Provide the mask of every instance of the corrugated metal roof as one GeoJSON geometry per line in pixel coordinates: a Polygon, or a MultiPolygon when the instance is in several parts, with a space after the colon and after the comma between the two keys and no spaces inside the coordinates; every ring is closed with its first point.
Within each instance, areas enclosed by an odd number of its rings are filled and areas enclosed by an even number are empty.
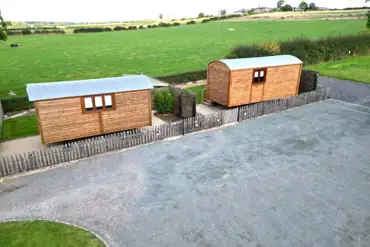
{"type": "Polygon", "coordinates": [[[291,55],[279,55],[275,56],[257,57],[246,58],[232,59],[228,59],[218,60],[225,64],[232,70],[248,69],[253,68],[261,68],[274,66],[278,66],[294,64],[302,64],[302,61],[296,57],[291,55]]]}
{"type": "Polygon", "coordinates": [[[27,84],[27,91],[29,100],[32,101],[44,100],[61,98],[78,96],[110,93],[140,90],[148,89],[152,89],[153,85],[149,77],[142,75],[129,75],[120,77],[95,79],[72,81],[68,81],[44,83],[27,84]]]}

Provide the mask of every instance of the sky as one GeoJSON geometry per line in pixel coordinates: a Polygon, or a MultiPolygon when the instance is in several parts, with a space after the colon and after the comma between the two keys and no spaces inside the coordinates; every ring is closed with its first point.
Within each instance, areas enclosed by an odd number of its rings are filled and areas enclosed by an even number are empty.
{"type": "MultiPolygon", "coordinates": [[[[196,17],[200,11],[206,14],[217,14],[218,9],[225,9],[230,13],[243,8],[264,7],[276,7],[277,0],[262,0],[258,1],[238,0],[187,0],[183,1],[169,0],[136,0],[132,1],[112,0],[106,0],[102,1],[96,0],[65,0],[61,1],[45,0],[0,0],[0,9],[5,20],[14,21],[56,21],[89,22],[122,21],[158,18],[159,14],[163,13],[165,19],[188,17],[196,17]]],[[[365,0],[311,0],[321,7],[338,8],[351,7],[370,6],[370,3],[365,4],[365,0]]],[[[285,2],[293,6],[298,6],[301,0],[286,0],[285,2]]]]}

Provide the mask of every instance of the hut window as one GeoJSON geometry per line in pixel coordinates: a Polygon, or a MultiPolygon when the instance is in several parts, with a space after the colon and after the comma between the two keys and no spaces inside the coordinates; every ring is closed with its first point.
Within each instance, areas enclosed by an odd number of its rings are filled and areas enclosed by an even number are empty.
{"type": "Polygon", "coordinates": [[[112,96],[110,95],[106,95],[104,96],[105,108],[110,109],[113,107],[112,102],[112,96]]]}
{"type": "Polygon", "coordinates": [[[95,104],[95,108],[96,110],[100,110],[103,109],[103,105],[102,96],[95,96],[94,98],[95,104]]]}
{"type": "Polygon", "coordinates": [[[258,69],[253,71],[253,82],[256,83],[261,82],[265,82],[266,80],[266,75],[267,69],[258,69]]]}
{"type": "Polygon", "coordinates": [[[84,99],[85,111],[93,111],[93,106],[92,97],[85,97],[84,99]]]}
{"type": "Polygon", "coordinates": [[[84,97],[80,99],[82,100],[83,98],[83,102],[81,102],[83,112],[90,112],[99,111],[110,110],[115,109],[115,99],[113,94],[109,94],[107,95],[99,95],[84,97]]]}

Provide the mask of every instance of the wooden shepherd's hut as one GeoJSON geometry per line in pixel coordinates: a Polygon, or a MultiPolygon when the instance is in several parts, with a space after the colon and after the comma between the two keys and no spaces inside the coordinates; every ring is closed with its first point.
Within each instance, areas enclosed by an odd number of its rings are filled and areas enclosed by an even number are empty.
{"type": "Polygon", "coordinates": [[[43,144],[51,143],[104,134],[152,125],[151,104],[151,90],[153,86],[149,77],[142,75],[131,75],[121,77],[96,79],[76,81],[70,81],[46,83],[28,84],[27,89],[29,100],[34,102],[38,125],[43,144]]]}
{"type": "Polygon", "coordinates": [[[281,55],[277,56],[259,57],[235,59],[225,59],[211,62],[208,66],[207,75],[207,88],[206,99],[228,107],[238,106],[253,103],[291,96],[297,95],[299,87],[302,68],[302,61],[295,57],[290,55],[281,55]]]}

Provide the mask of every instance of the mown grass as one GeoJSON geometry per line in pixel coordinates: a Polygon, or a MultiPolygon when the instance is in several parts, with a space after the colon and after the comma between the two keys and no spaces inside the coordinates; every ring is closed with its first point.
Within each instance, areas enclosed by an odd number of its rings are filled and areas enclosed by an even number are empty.
{"type": "Polygon", "coordinates": [[[200,85],[198,86],[190,87],[183,89],[188,92],[193,93],[196,95],[196,104],[202,103],[201,102],[205,96],[205,93],[206,85],[200,85]]]}
{"type": "Polygon", "coordinates": [[[328,35],[351,34],[357,34],[366,23],[362,20],[340,20],[338,21],[296,21],[234,22],[217,22],[193,25],[185,25],[177,27],[90,34],[34,36],[11,36],[7,42],[0,43],[0,52],[2,59],[0,66],[0,98],[7,97],[10,90],[15,91],[19,96],[25,95],[25,84],[33,82],[44,82],[107,77],[140,72],[151,75],[161,75],[192,70],[205,69],[210,61],[223,58],[234,45],[273,40],[285,40],[300,36],[308,37],[315,39],[328,35]],[[18,43],[20,48],[9,48],[10,43],[18,43]],[[227,30],[234,27],[235,31],[227,30]]]}
{"type": "Polygon", "coordinates": [[[90,233],[82,229],[64,224],[52,222],[36,220],[32,221],[10,222],[0,223],[0,246],[13,247],[86,247],[104,247],[105,245],[97,238],[90,233]]]}
{"type": "Polygon", "coordinates": [[[323,63],[305,67],[307,69],[318,71],[320,75],[342,79],[356,81],[361,82],[370,83],[370,56],[361,56],[357,57],[349,57],[342,60],[338,61],[323,63]]]}
{"type": "Polygon", "coordinates": [[[4,120],[3,123],[1,135],[1,140],[5,141],[8,140],[25,137],[30,136],[38,135],[39,133],[37,121],[36,116],[32,115],[34,116],[27,116],[9,119],[4,120]]]}

